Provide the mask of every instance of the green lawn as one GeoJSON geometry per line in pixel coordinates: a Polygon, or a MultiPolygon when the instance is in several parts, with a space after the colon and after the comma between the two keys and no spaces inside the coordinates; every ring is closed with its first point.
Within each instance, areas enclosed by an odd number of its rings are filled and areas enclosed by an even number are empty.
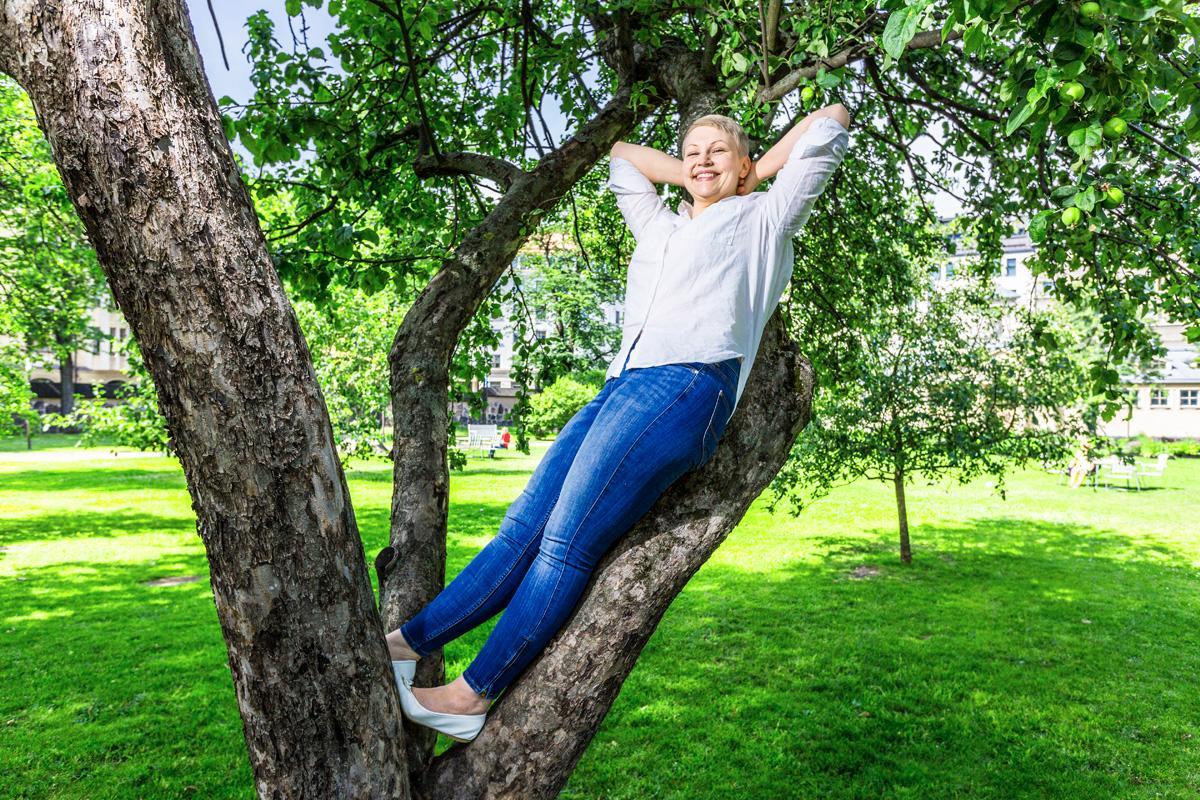
{"type": "MultiPolygon", "coordinates": [[[[571,798],[1196,798],[1200,786],[1200,460],[1172,460],[1165,488],[1150,492],[1070,490],[1039,471],[1013,475],[1005,502],[983,485],[914,487],[909,495],[915,564],[905,569],[897,562],[891,487],[863,484],[845,488],[797,517],[767,514],[761,500],[670,609],[563,795],[571,798]]],[[[0,454],[0,798],[250,798],[253,794],[231,681],[182,474],[166,457],[73,448],[62,437],[41,437],[33,454],[8,441],[0,454]],[[200,575],[198,582],[148,587],[147,580],[200,575]]],[[[544,450],[535,447],[533,458],[504,452],[495,460],[472,459],[467,473],[452,477],[449,568],[452,575],[488,540],[544,450]]],[[[386,540],[390,471],[381,463],[357,465],[348,473],[367,553],[372,556],[386,540]]],[[[487,625],[447,647],[451,677],[465,668],[487,634],[487,625]]]]}

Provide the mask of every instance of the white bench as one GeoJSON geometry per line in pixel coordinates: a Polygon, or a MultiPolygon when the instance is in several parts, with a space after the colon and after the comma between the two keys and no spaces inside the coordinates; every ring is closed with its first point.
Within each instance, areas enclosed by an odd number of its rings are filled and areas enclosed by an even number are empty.
{"type": "Polygon", "coordinates": [[[481,454],[485,451],[491,452],[500,447],[499,426],[494,424],[487,425],[483,424],[468,424],[468,432],[466,437],[458,436],[456,446],[466,451],[479,450],[481,454]]]}

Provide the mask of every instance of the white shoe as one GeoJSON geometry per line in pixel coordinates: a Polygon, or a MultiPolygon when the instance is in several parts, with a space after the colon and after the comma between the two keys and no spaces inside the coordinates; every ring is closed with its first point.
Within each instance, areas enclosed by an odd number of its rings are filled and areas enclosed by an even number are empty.
{"type": "Polygon", "coordinates": [[[405,683],[411,685],[415,677],[416,664],[416,660],[392,660],[392,667],[398,686],[405,683]]]}
{"type": "Polygon", "coordinates": [[[430,710],[421,705],[412,693],[410,684],[402,682],[398,685],[403,712],[411,721],[442,733],[459,742],[470,742],[476,737],[482,728],[487,717],[487,713],[470,715],[443,713],[430,710]]]}

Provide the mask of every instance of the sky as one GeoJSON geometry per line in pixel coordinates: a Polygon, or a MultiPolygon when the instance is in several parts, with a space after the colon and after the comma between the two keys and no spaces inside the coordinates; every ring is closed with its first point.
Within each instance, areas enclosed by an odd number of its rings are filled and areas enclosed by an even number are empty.
{"type": "MultiPolygon", "coordinates": [[[[187,0],[193,26],[206,72],[216,99],[227,96],[244,103],[252,96],[253,88],[249,78],[250,68],[242,49],[247,42],[245,20],[259,9],[265,9],[275,23],[276,36],[282,41],[291,41],[283,1],[247,4],[233,0],[210,0],[216,19],[215,26],[206,0],[187,0]],[[222,59],[217,33],[218,24],[229,64],[228,70],[222,59]]],[[[310,45],[323,44],[325,38],[334,28],[334,22],[324,10],[305,6],[304,13],[310,45]]],[[[942,191],[933,198],[935,209],[940,216],[950,216],[959,212],[960,206],[956,199],[942,191]]],[[[914,143],[912,152],[922,158],[927,158],[935,145],[927,138],[921,138],[914,143]]],[[[562,118],[556,107],[544,109],[548,122],[555,133],[561,128],[562,118]]],[[[300,21],[296,19],[292,23],[299,36],[300,21]]],[[[911,186],[911,179],[906,170],[905,179],[911,186]]]]}

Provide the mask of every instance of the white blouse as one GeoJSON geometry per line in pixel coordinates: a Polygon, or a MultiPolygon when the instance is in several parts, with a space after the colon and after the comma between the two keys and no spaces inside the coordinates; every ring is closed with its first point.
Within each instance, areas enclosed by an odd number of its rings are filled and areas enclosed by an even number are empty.
{"type": "Polygon", "coordinates": [[[724,198],[693,219],[686,201],[674,213],[667,209],[651,182],[626,159],[611,158],[609,186],[636,241],[627,276],[622,343],[605,376],[618,377],[629,354],[628,368],[687,362],[715,362],[736,357],[742,361],[734,408],[742,394],[757,352],[762,332],[790,282],[794,258],[792,236],[804,226],[814,204],[845,155],[850,135],[835,119],[820,116],[797,141],[768,191],[724,198]]]}

